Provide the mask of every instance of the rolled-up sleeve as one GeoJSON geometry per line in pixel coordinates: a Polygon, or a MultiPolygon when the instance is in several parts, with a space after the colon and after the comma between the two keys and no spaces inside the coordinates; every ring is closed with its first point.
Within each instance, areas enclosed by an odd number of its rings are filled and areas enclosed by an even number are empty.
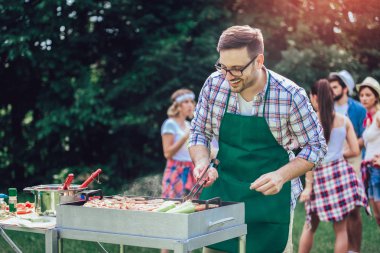
{"type": "Polygon", "coordinates": [[[317,165],[321,162],[327,152],[327,146],[326,141],[323,134],[323,130],[316,113],[313,109],[311,104],[304,89],[300,88],[293,94],[292,104],[290,110],[290,128],[293,134],[296,138],[302,150],[298,153],[297,157],[302,158],[317,165]]]}
{"type": "Polygon", "coordinates": [[[210,105],[209,101],[212,79],[210,76],[206,81],[199,95],[198,102],[196,106],[193,120],[191,122],[190,135],[189,140],[188,147],[198,145],[203,145],[209,148],[212,137],[211,119],[210,105]]]}

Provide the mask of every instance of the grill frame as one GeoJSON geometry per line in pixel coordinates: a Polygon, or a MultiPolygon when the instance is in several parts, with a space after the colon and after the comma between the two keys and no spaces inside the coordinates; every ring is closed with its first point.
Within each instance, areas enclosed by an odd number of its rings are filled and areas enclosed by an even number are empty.
{"type": "MultiPolygon", "coordinates": [[[[247,233],[247,227],[245,223],[244,203],[236,202],[222,202],[220,207],[209,209],[202,211],[189,214],[165,213],[99,208],[86,207],[82,206],[86,201],[61,204],[57,210],[57,227],[60,238],[93,241],[145,247],[173,249],[176,252],[187,252],[202,247],[219,242],[237,237],[240,238],[240,252],[245,252],[245,236],[247,233]]],[[[197,200],[198,204],[206,201],[197,200]]]]}

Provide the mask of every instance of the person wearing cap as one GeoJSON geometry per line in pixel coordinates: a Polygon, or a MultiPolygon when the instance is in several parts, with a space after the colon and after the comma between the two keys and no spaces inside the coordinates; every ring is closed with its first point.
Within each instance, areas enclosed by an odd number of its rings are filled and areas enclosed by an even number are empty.
{"type": "Polygon", "coordinates": [[[366,149],[366,152],[363,163],[369,171],[370,176],[368,186],[368,193],[371,205],[373,208],[375,218],[378,225],[380,226],[380,169],[378,166],[380,150],[380,85],[373,77],[366,77],[362,83],[356,85],[356,88],[359,93],[360,101],[367,110],[367,116],[363,123],[365,127],[365,130],[363,134],[363,138],[366,149]]]}
{"type": "MultiPolygon", "coordinates": [[[[327,151],[327,146],[320,123],[304,89],[300,87],[290,80],[264,67],[264,41],[260,30],[249,26],[232,26],[221,34],[217,48],[219,59],[215,65],[216,71],[207,78],[201,91],[191,124],[189,146],[190,154],[195,165],[194,174],[197,179],[210,163],[209,149],[211,140],[214,136],[218,139],[219,147],[217,158],[220,162],[218,169],[211,168],[207,171],[206,187],[199,198],[204,199],[219,197],[224,201],[245,202],[245,219],[248,229],[246,240],[246,251],[259,253],[276,252],[292,252],[291,232],[293,211],[302,188],[299,177],[320,163],[327,151]],[[296,156],[294,150],[302,146],[301,150],[296,156]]],[[[204,252],[238,252],[238,241],[234,239],[205,247],[204,252]]]]}
{"type": "MultiPolygon", "coordinates": [[[[361,104],[349,95],[353,95],[353,91],[355,83],[350,73],[343,69],[342,71],[330,73],[328,79],[334,94],[334,107],[335,111],[348,117],[352,123],[357,139],[358,137],[359,148],[362,149],[364,145],[362,137],[364,130],[362,122],[366,116],[366,110],[361,104]]],[[[349,250],[356,252],[360,252],[362,237],[362,221],[360,211],[360,207],[356,207],[348,216],[347,229],[349,240],[349,250]]],[[[360,174],[360,170],[362,158],[362,154],[353,157],[347,158],[348,163],[352,166],[359,180],[361,178],[360,174]]],[[[347,149],[347,144],[344,148],[347,149]]]]}
{"type": "MultiPolygon", "coordinates": [[[[334,106],[335,111],[339,113],[349,117],[354,127],[355,132],[359,142],[360,148],[362,148],[364,144],[362,139],[362,135],[364,131],[364,128],[362,123],[366,115],[366,110],[359,102],[352,98],[355,83],[350,73],[345,70],[338,72],[333,72],[329,74],[329,79],[330,85],[333,90],[335,103],[334,106]]],[[[348,159],[348,161],[354,168],[357,174],[360,175],[360,171],[361,155],[360,155],[352,159],[348,159]]]]}

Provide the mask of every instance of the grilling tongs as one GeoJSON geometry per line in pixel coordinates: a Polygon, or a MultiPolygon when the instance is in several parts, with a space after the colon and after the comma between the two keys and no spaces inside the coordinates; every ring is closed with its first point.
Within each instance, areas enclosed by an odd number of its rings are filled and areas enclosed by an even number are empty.
{"type": "Polygon", "coordinates": [[[208,170],[213,167],[214,167],[216,170],[219,164],[219,160],[217,159],[212,159],[210,162],[210,163],[207,168],[203,171],[200,177],[197,181],[195,185],[193,186],[191,190],[182,200],[184,202],[188,200],[192,200],[204,186],[204,185],[206,182],[206,180],[202,178],[204,178],[208,170]]]}

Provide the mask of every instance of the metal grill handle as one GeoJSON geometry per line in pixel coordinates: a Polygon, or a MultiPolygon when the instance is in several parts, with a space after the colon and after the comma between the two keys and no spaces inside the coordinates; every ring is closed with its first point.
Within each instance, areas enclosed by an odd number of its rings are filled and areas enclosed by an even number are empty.
{"type": "Polygon", "coordinates": [[[227,217],[229,218],[224,218],[213,222],[209,222],[209,230],[214,228],[218,228],[225,225],[227,223],[235,220],[235,218],[233,217],[227,217]]]}

